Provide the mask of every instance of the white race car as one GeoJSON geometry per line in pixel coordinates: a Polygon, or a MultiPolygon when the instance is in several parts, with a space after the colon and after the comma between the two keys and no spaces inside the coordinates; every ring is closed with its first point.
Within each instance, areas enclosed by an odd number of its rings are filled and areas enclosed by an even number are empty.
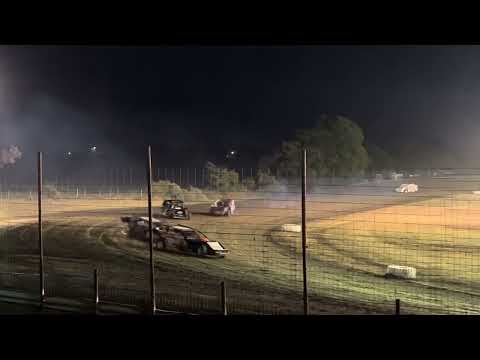
{"type": "Polygon", "coordinates": [[[402,184],[394,190],[397,192],[402,193],[418,192],[418,185],[414,184],[402,184]]]}

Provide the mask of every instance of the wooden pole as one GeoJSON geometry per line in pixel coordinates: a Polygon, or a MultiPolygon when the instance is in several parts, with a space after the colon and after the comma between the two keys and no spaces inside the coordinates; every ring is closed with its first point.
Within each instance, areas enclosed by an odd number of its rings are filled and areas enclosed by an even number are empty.
{"type": "Polygon", "coordinates": [[[306,248],[307,244],[306,227],[306,149],[303,149],[302,154],[302,184],[301,188],[302,218],[302,257],[303,287],[303,295],[304,315],[308,315],[308,288],[307,269],[307,265],[306,248]]]}
{"type": "Polygon", "coordinates": [[[151,152],[151,146],[148,146],[147,171],[148,198],[148,206],[149,228],[149,240],[150,262],[150,275],[151,305],[151,314],[154,315],[156,310],[155,287],[154,271],[153,250],[153,237],[152,214],[152,176],[151,171],[152,167],[151,152]]]}
{"type": "Polygon", "coordinates": [[[40,295],[40,302],[42,306],[45,301],[45,295],[44,272],[44,258],[43,251],[42,224],[42,198],[43,176],[43,162],[42,164],[43,157],[42,152],[38,152],[38,182],[37,186],[38,196],[38,230],[39,252],[39,261],[40,295]]]}

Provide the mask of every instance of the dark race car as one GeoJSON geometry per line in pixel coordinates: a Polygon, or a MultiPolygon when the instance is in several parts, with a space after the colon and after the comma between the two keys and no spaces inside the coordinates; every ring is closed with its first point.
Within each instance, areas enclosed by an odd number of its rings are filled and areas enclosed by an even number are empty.
{"type": "Polygon", "coordinates": [[[221,199],[217,200],[211,205],[210,210],[210,214],[212,215],[223,216],[227,216],[234,215],[235,211],[235,201],[232,199],[221,199]]]}
{"type": "MultiPolygon", "coordinates": [[[[126,216],[121,218],[122,222],[128,223],[128,234],[130,237],[139,239],[145,241],[149,241],[149,218],[147,217],[126,216]]],[[[153,238],[154,242],[158,240],[158,228],[165,225],[165,221],[160,220],[152,217],[153,238]]]]}
{"type": "Polygon", "coordinates": [[[181,200],[164,200],[161,210],[161,215],[168,218],[173,219],[183,219],[190,220],[190,214],[189,209],[184,206],[184,202],[181,200]]]}
{"type": "Polygon", "coordinates": [[[223,257],[229,252],[220,242],[214,241],[210,241],[206,235],[195,229],[182,225],[165,225],[157,228],[158,238],[157,249],[164,250],[172,250],[199,256],[216,257],[223,257]]]}

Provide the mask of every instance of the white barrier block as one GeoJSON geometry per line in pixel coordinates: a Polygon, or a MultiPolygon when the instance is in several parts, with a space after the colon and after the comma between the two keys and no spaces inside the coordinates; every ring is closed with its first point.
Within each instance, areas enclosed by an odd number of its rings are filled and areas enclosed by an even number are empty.
{"type": "Polygon", "coordinates": [[[416,269],[413,267],[406,266],[392,265],[388,265],[387,268],[386,275],[388,275],[400,278],[411,279],[415,279],[416,277],[416,269]]]}
{"type": "Polygon", "coordinates": [[[284,224],[281,226],[281,230],[283,231],[290,232],[295,232],[300,233],[301,231],[301,226],[297,224],[284,224]]]}

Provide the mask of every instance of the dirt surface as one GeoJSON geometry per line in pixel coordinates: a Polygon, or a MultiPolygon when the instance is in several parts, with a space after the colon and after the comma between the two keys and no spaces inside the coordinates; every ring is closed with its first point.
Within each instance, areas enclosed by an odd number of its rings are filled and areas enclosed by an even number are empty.
{"type": "MultiPolygon", "coordinates": [[[[415,246],[433,247],[431,242],[418,240],[418,235],[426,236],[430,220],[435,218],[435,226],[461,227],[476,226],[477,217],[469,199],[448,204],[445,198],[429,200],[438,193],[398,194],[386,187],[375,190],[360,188],[318,190],[307,198],[309,295],[311,312],[315,314],[338,314],[391,313],[395,296],[402,293],[417,294],[415,312],[441,308],[424,282],[439,274],[433,272],[430,278],[421,277],[418,282],[405,285],[401,282],[387,281],[381,275],[386,264],[391,262],[409,265],[417,252],[415,246]],[[381,236],[395,232],[416,234],[409,245],[415,245],[408,251],[402,242],[394,251],[387,236],[380,242],[381,236]],[[365,232],[377,232],[367,241],[362,240],[365,232]],[[461,201],[467,201],[468,206],[460,207],[461,201]]],[[[185,223],[202,231],[211,239],[221,241],[231,252],[225,259],[209,259],[168,252],[154,251],[157,303],[159,308],[204,313],[218,313],[220,309],[220,282],[226,280],[229,312],[240,314],[297,314],[302,312],[302,275],[300,233],[278,232],[279,226],[286,223],[300,223],[300,204],[296,193],[283,196],[266,196],[262,199],[237,201],[237,215],[230,217],[215,217],[208,215],[209,203],[190,205],[193,218],[189,221],[176,220],[175,223],[185,223]]],[[[119,199],[69,199],[45,201],[43,230],[46,261],[46,294],[52,296],[91,299],[93,295],[93,268],[100,269],[100,296],[103,301],[119,302],[145,308],[149,296],[148,249],[147,243],[127,237],[125,224],[120,223],[120,215],[146,215],[146,200],[119,199]]],[[[16,199],[2,202],[0,209],[0,257],[0,280],[3,286],[36,292],[38,288],[38,251],[36,222],[36,205],[34,201],[16,199]]],[[[458,279],[462,259],[447,254],[457,268],[443,281],[458,279]]],[[[462,297],[464,306],[474,312],[476,307],[462,297]]],[[[415,263],[423,274],[426,258],[415,263]]],[[[162,201],[154,201],[154,214],[160,205],[162,201]]],[[[458,250],[459,257],[466,250],[458,250]]],[[[469,258],[477,264],[477,258],[469,258]]]]}

